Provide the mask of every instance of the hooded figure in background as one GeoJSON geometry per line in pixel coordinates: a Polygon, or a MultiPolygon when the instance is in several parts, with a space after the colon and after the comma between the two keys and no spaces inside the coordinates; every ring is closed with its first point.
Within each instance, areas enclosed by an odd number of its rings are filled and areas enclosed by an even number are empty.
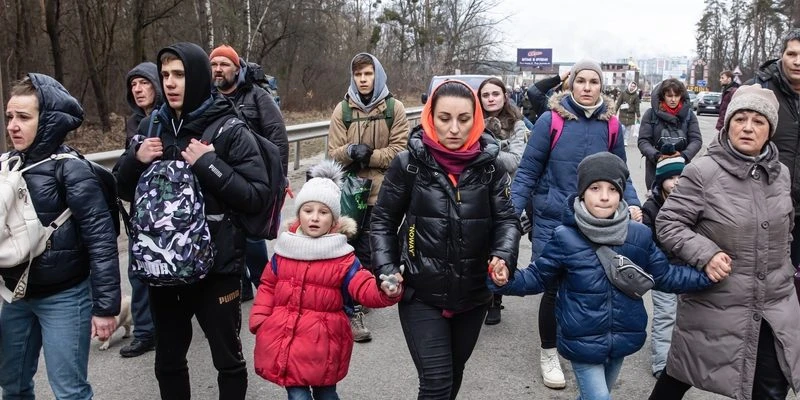
{"type": "Polygon", "coordinates": [[[131,110],[132,114],[126,121],[126,137],[125,148],[129,145],[131,139],[137,132],[140,122],[162,103],[163,99],[162,91],[157,67],[155,63],[149,62],[144,62],[139,64],[129,71],[126,77],[126,100],[131,110]]]}

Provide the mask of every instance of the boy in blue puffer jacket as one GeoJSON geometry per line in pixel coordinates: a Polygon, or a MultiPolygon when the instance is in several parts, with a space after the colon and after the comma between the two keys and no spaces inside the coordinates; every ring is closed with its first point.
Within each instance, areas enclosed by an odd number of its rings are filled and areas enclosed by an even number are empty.
{"type": "MultiPolygon", "coordinates": [[[[625,356],[635,353],[643,346],[646,338],[647,314],[641,299],[629,297],[614,286],[608,279],[593,246],[608,246],[617,253],[627,257],[653,276],[656,290],[675,293],[701,290],[711,285],[711,280],[702,272],[693,268],[672,267],[654,242],[649,229],[644,225],[630,220],[627,203],[621,199],[629,173],[626,164],[613,153],[603,152],[588,156],[578,165],[578,192],[568,198],[569,206],[565,211],[561,225],[557,227],[542,253],[528,268],[519,270],[513,279],[498,288],[490,279],[487,284],[495,293],[521,296],[542,293],[549,284],[559,284],[556,308],[558,348],[559,353],[571,362],[581,399],[609,399],[611,389],[619,373],[625,356]]],[[[491,267],[496,280],[501,283],[507,279],[508,273],[504,265],[498,264],[491,267]]]]}

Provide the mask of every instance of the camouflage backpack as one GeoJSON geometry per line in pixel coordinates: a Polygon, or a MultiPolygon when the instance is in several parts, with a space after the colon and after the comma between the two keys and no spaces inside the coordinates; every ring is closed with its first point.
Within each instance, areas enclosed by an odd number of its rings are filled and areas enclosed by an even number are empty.
{"type": "Polygon", "coordinates": [[[135,274],[153,286],[172,286],[194,283],[205,277],[212,266],[216,252],[207,223],[203,194],[199,184],[188,163],[184,161],[172,160],[157,160],[152,163],[141,176],[137,184],[131,218],[131,254],[134,262],[132,268],[135,274]]]}

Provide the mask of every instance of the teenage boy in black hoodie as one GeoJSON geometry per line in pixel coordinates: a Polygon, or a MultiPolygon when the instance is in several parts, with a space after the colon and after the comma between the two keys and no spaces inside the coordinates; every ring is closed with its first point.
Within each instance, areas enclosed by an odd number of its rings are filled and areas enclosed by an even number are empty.
{"type": "Polygon", "coordinates": [[[233,212],[252,214],[264,207],[270,193],[266,169],[255,139],[243,124],[235,125],[208,144],[201,142],[202,133],[217,119],[236,116],[229,102],[211,93],[211,76],[208,56],[201,47],[191,43],[178,43],[161,50],[158,55],[158,69],[166,103],[141,123],[138,135],[133,140],[116,167],[120,198],[132,200],[139,177],[155,159],[184,160],[189,164],[203,191],[207,221],[217,252],[210,270],[206,276],[197,282],[178,286],[150,286],[151,311],[157,339],[155,362],[155,371],[162,399],[190,399],[190,384],[186,356],[192,337],[191,317],[196,317],[208,341],[214,365],[218,371],[219,399],[244,400],[247,387],[247,373],[239,336],[241,322],[240,275],[244,265],[245,233],[225,216],[233,212]],[[158,137],[148,137],[149,120],[155,117],[163,128],[158,137]],[[223,218],[207,218],[213,215],[223,218]]]}

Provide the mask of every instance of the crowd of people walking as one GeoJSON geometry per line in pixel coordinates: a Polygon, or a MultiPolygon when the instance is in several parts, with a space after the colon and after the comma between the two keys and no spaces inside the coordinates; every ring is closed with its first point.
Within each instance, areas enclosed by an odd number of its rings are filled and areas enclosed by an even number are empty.
{"type": "Polygon", "coordinates": [[[651,351],[652,399],[680,399],[693,387],[737,399],[781,399],[800,389],[800,304],[794,283],[800,258],[800,158],[800,30],[791,30],[783,40],[781,57],[764,64],[752,80],[738,86],[724,71],[725,105],[705,155],[699,124],[682,81],[667,78],[653,89],[650,107],[642,115],[635,81],[612,100],[599,63],[588,58],[575,63],[569,72],[529,87],[509,89],[500,78],[489,78],[476,87],[455,79],[433,87],[417,127],[410,126],[403,103],[391,94],[386,71],[377,56],[359,52],[349,64],[349,87],[332,112],[325,161],[313,167],[291,203],[291,216],[277,235],[252,227],[267,210],[283,206],[283,184],[274,178],[288,175],[288,141],[282,115],[272,96],[251,80],[254,66],[225,44],[208,53],[196,44],[181,42],[160,49],[154,62],[135,65],[124,80],[131,113],[126,125],[125,151],[114,166],[111,188],[96,167],[63,142],[84,121],[81,105],[57,80],[32,72],[12,86],[5,113],[13,150],[0,156],[0,199],[9,228],[1,233],[0,384],[3,399],[32,399],[39,355],[43,349],[50,386],[57,399],[92,399],[88,370],[90,339],[108,340],[127,311],[132,315],[134,339],[119,351],[124,358],[155,351],[153,372],[161,399],[191,399],[189,352],[195,317],[208,342],[220,400],[246,399],[249,362],[260,377],[285,389],[288,399],[338,399],[337,386],[349,372],[354,343],[373,339],[364,315],[371,309],[396,306],[400,327],[418,376],[417,399],[457,399],[465,370],[484,326],[502,323],[503,297],[541,294],[538,313],[539,355],[528,355],[548,390],[564,389],[570,382],[560,360],[568,360],[580,400],[610,399],[625,358],[641,350],[648,338],[647,291],[652,299],[651,351]],[[123,215],[128,239],[131,302],[121,301],[117,211],[123,215]],[[645,193],[637,193],[629,172],[626,147],[635,143],[645,161],[645,193]],[[255,336],[254,355],[242,352],[241,323],[255,336]],[[531,258],[518,267],[520,240],[531,240],[531,258]],[[242,302],[254,299],[249,315],[242,315],[242,302]],[[31,246],[12,259],[19,242],[31,246]],[[117,197],[130,205],[119,210],[117,197]]]}

